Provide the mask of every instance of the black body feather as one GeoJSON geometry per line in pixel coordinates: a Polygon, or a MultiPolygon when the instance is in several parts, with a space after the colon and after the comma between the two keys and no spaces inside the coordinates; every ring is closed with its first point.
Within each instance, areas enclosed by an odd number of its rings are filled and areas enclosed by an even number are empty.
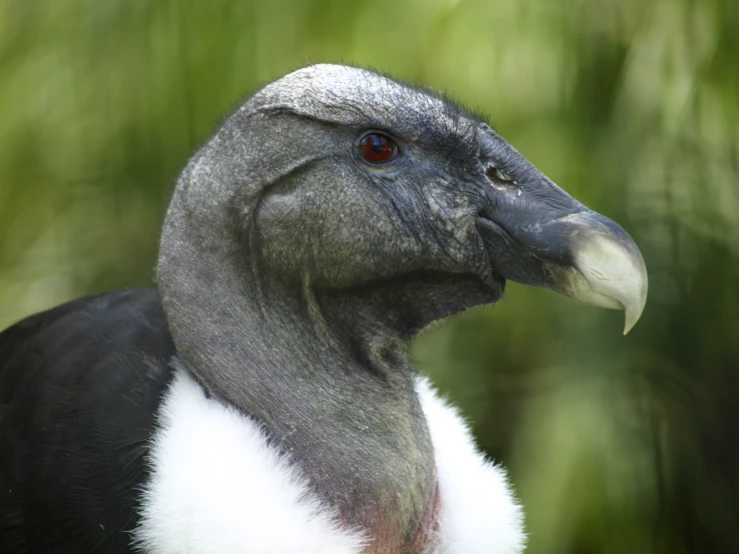
{"type": "Polygon", "coordinates": [[[49,553],[131,553],[131,530],[137,525],[136,495],[147,476],[146,457],[155,423],[154,415],[171,374],[170,361],[175,351],[156,289],[134,289],[83,298],[25,319],[0,334],[0,552],[4,554],[49,553]]]}

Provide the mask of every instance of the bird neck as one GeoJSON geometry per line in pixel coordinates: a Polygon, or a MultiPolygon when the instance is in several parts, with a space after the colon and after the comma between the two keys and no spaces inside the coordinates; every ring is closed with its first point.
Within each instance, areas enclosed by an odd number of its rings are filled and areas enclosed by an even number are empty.
{"type": "Polygon", "coordinates": [[[192,223],[175,196],[163,233],[158,274],[162,300],[179,357],[212,396],[237,408],[263,425],[271,440],[298,467],[318,496],[337,510],[344,524],[365,531],[372,540],[371,552],[397,552],[397,544],[410,553],[435,500],[436,470],[429,433],[415,388],[415,376],[409,361],[408,339],[398,332],[403,325],[402,302],[389,298],[383,287],[343,292],[315,290],[308,276],[290,283],[274,275],[263,275],[256,263],[223,237],[227,222],[211,221],[210,231],[192,223]]]}

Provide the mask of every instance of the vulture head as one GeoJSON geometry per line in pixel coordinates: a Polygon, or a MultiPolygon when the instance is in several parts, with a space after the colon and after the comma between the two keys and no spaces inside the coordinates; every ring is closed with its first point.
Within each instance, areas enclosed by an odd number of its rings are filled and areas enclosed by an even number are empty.
{"type": "MultiPolygon", "coordinates": [[[[644,308],[647,286],[645,266],[636,245],[619,225],[577,202],[538,170],[483,121],[431,92],[407,86],[367,70],[335,65],[317,65],[298,70],[263,88],[230,118],[206,148],[192,162],[177,193],[177,210],[205,237],[233,248],[255,282],[279,280],[286,286],[338,291],[365,287],[386,288],[395,301],[407,303],[408,312],[397,323],[410,334],[431,321],[481,303],[491,303],[501,298],[507,279],[530,285],[544,286],[592,305],[626,310],[626,332],[634,325],[644,308]]],[[[159,275],[170,269],[169,249],[164,249],[159,275]]]]}
{"type": "Polygon", "coordinates": [[[179,180],[164,226],[158,270],[159,288],[179,357],[212,396],[234,405],[262,422],[272,438],[297,460],[314,486],[350,523],[367,528],[379,525],[376,513],[395,514],[377,534],[400,534],[407,520],[422,517],[436,476],[428,433],[414,390],[407,344],[416,332],[431,322],[476,305],[494,303],[503,296],[506,280],[547,287],[589,304],[625,310],[627,332],[636,322],[645,306],[647,279],[644,262],[635,244],[620,226],[576,201],[545,176],[478,117],[437,95],[366,70],[336,65],[317,65],[300,69],[262,88],[235,112],[193,158],[179,180]]]}

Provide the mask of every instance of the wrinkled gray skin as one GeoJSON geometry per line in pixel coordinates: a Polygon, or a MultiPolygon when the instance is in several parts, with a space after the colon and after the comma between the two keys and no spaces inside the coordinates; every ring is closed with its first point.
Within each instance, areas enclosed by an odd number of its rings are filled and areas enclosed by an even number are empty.
{"type": "MultiPolygon", "coordinates": [[[[568,264],[568,234],[560,229],[540,230],[561,216],[587,210],[542,175],[484,123],[430,93],[405,86],[369,71],[321,64],[300,70],[265,87],[244,104],[190,162],[178,183],[164,226],[158,270],[159,287],[180,358],[213,397],[237,407],[263,424],[277,446],[294,459],[319,495],[337,508],[344,522],[366,530],[376,539],[374,552],[412,551],[418,524],[435,495],[435,468],[428,430],[414,388],[414,372],[409,362],[409,339],[426,324],[476,305],[495,302],[502,296],[506,277],[541,286],[551,277],[540,256],[556,264],[568,264]],[[358,157],[357,137],[367,129],[382,130],[395,138],[401,149],[395,163],[373,168],[358,157]],[[495,182],[492,166],[507,172],[517,183],[495,182]]],[[[599,215],[598,225],[612,225],[599,215]]]]}

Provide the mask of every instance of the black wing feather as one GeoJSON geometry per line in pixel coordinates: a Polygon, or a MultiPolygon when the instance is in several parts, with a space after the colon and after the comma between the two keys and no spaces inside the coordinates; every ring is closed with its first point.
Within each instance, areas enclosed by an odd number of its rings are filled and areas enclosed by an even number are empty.
{"type": "Polygon", "coordinates": [[[145,459],[155,423],[154,415],[171,375],[170,363],[175,351],[156,289],[132,289],[83,298],[30,317],[0,333],[0,553],[131,553],[130,532],[137,524],[137,494],[147,476],[145,459]]]}

